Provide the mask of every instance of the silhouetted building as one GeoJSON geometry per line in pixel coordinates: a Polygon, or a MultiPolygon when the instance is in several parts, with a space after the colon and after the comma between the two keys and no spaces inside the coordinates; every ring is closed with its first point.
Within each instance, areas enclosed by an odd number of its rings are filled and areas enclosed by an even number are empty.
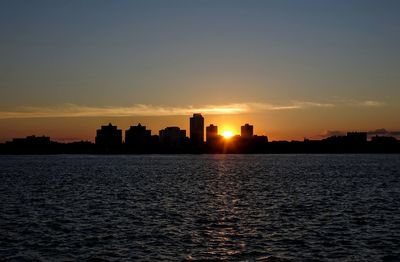
{"type": "Polygon", "coordinates": [[[376,143],[386,143],[390,144],[390,143],[394,144],[398,142],[398,141],[395,137],[387,136],[376,136],[378,135],[371,137],[371,142],[376,143]]]}
{"type": "Polygon", "coordinates": [[[351,143],[366,143],[367,141],[367,132],[348,132],[347,135],[347,141],[351,143]]]}
{"type": "Polygon", "coordinates": [[[56,147],[55,143],[50,140],[50,137],[44,136],[38,136],[32,135],[25,138],[15,138],[5,143],[5,147],[8,149],[8,153],[15,154],[29,154],[33,153],[42,154],[50,154],[55,152],[56,147]]]}
{"type": "Polygon", "coordinates": [[[212,124],[211,125],[206,127],[206,140],[207,142],[211,142],[215,141],[218,137],[218,127],[212,124]]]}
{"type": "Polygon", "coordinates": [[[190,140],[192,145],[196,147],[201,147],[204,143],[204,119],[202,115],[200,114],[193,114],[193,117],[190,118],[190,140]]]}
{"type": "Polygon", "coordinates": [[[159,131],[159,135],[160,143],[164,146],[172,148],[179,148],[184,146],[185,145],[186,135],[186,131],[182,130],[178,127],[168,127],[164,129],[159,131]]]}
{"type": "Polygon", "coordinates": [[[223,147],[224,145],[222,136],[218,135],[218,127],[214,125],[211,124],[210,126],[206,127],[206,149],[205,151],[209,153],[220,153],[223,151],[223,147]]]}
{"type": "Polygon", "coordinates": [[[125,144],[129,147],[143,147],[150,143],[151,134],[151,130],[146,130],[146,126],[142,126],[140,123],[136,126],[130,126],[130,128],[129,129],[125,131],[125,144]]]}
{"type": "Polygon", "coordinates": [[[260,144],[264,143],[268,143],[268,137],[266,136],[261,136],[255,135],[253,138],[255,142],[256,143],[260,143],[260,144]]]}
{"type": "Polygon", "coordinates": [[[49,144],[50,142],[50,137],[42,136],[36,137],[38,136],[33,135],[32,136],[28,136],[25,138],[14,138],[11,143],[15,144],[16,145],[42,145],[49,144]]]}
{"type": "Polygon", "coordinates": [[[117,130],[117,126],[113,126],[110,122],[109,125],[105,126],[101,126],[101,129],[97,129],[95,141],[96,145],[105,146],[118,146],[122,144],[122,130],[118,129],[117,130]]]}
{"type": "Polygon", "coordinates": [[[246,123],[244,126],[241,126],[241,137],[244,138],[252,138],[253,136],[253,126],[246,123]]]}

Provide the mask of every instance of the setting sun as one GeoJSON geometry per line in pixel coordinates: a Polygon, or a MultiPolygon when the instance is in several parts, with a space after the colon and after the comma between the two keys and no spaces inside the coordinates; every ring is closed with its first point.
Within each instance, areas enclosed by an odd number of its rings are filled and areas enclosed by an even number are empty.
{"type": "Polygon", "coordinates": [[[232,131],[228,130],[227,130],[223,132],[222,135],[224,138],[228,139],[232,137],[234,135],[232,131]]]}

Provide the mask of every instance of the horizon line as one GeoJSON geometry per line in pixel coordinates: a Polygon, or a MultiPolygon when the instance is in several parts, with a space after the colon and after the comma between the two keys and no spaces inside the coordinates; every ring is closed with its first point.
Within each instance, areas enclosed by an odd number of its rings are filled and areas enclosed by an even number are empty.
{"type": "MultiPolygon", "coordinates": [[[[353,130],[355,129],[345,131],[341,130],[327,130],[319,134],[314,135],[307,137],[303,137],[303,140],[295,139],[284,139],[272,140],[269,142],[278,142],[282,141],[293,142],[299,142],[307,140],[316,141],[322,140],[331,137],[340,137],[345,136],[349,133],[366,133],[368,138],[371,138],[375,136],[386,137],[393,137],[399,140],[400,134],[400,130],[393,130],[391,131],[384,128],[372,130],[364,131],[366,130],[353,130]]],[[[85,142],[93,142],[95,139],[89,140],[85,140],[81,138],[76,137],[66,138],[60,137],[56,137],[51,141],[62,143],[85,142]]],[[[11,141],[14,139],[23,139],[29,137],[47,137],[51,138],[52,137],[45,134],[38,135],[36,134],[24,135],[26,136],[7,138],[0,138],[0,142],[1,140],[5,141],[0,143],[3,143],[11,141]],[[10,138],[12,140],[6,140],[10,138]]],[[[269,141],[269,135],[262,135],[254,134],[253,136],[263,137],[267,137],[269,141]]],[[[234,134],[233,138],[234,137],[241,137],[241,134],[234,134]]],[[[158,130],[160,131],[164,129],[173,126],[167,126],[162,129],[158,130]]],[[[151,136],[159,136],[159,134],[151,134],[151,136]]],[[[125,129],[120,129],[121,131],[125,131],[129,129],[129,128],[125,129]]],[[[217,134],[222,137],[222,132],[217,134]]],[[[100,128],[103,126],[108,126],[106,125],[101,125],[100,128]]],[[[186,138],[190,138],[190,136],[186,136],[186,138]]],[[[186,129],[180,129],[186,131],[186,129]]],[[[218,126],[213,124],[211,125],[218,126]]],[[[175,126],[179,128],[179,126],[175,126]]],[[[152,129],[146,129],[151,130],[152,129]]]]}

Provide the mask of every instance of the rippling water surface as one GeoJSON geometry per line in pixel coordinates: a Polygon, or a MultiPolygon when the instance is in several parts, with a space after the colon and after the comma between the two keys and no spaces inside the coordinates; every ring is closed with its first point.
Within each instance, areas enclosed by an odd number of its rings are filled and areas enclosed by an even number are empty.
{"type": "Polygon", "coordinates": [[[33,259],[47,261],[96,260],[177,261],[192,260],[275,261],[400,261],[400,155],[183,155],[165,156],[152,155],[148,156],[0,156],[0,260],[16,260],[33,259]]]}

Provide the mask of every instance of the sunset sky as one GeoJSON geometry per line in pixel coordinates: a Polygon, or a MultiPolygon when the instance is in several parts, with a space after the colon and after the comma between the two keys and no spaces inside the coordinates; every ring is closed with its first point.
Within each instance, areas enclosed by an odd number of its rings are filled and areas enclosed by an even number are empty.
{"type": "Polygon", "coordinates": [[[136,1],[14,1],[0,1],[0,142],[27,135],[48,135],[58,141],[94,140],[95,129],[110,122],[124,129],[139,122],[151,129],[153,134],[158,134],[158,130],[167,126],[179,126],[187,130],[191,113],[203,113],[206,125],[217,124],[221,132],[228,129],[238,134],[242,123],[252,123],[256,134],[269,136],[271,140],[312,138],[316,139],[346,131],[371,131],[370,133],[400,135],[400,0],[372,1],[363,0],[355,1],[300,1],[296,0],[254,1],[245,0],[154,1],[150,0],[136,1]]]}

